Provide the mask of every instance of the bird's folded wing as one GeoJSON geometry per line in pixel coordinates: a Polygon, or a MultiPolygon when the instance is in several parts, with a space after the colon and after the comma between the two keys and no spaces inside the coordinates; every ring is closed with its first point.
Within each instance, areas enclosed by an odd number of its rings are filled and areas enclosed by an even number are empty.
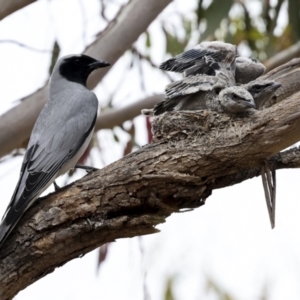
{"type": "Polygon", "coordinates": [[[18,194],[22,198],[16,197],[16,203],[14,203],[14,208],[18,210],[29,201],[37,195],[58,172],[62,166],[74,156],[81,147],[93,128],[96,120],[96,115],[92,117],[86,114],[82,113],[69,120],[59,128],[57,132],[53,132],[51,136],[41,138],[37,143],[31,146],[30,155],[27,157],[25,177],[20,183],[18,194]],[[90,122],[86,122],[86,120],[90,120],[90,122]]]}
{"type": "Polygon", "coordinates": [[[74,156],[81,147],[89,134],[93,130],[97,115],[90,116],[88,112],[84,113],[82,112],[67,120],[66,122],[60,121],[53,125],[53,129],[56,127],[57,130],[51,130],[51,134],[41,136],[36,140],[34,144],[30,145],[24,158],[20,178],[13,197],[8,208],[17,211],[25,209],[36,196],[40,194],[51,180],[55,177],[58,172],[63,165],[74,156]]]}

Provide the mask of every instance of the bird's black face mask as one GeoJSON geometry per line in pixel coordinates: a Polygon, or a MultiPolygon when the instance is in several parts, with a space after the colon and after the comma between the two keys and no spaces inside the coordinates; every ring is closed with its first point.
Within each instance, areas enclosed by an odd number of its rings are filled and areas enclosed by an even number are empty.
{"type": "Polygon", "coordinates": [[[69,81],[70,81],[82,84],[82,85],[86,86],[87,79],[91,72],[99,68],[101,68],[109,66],[110,64],[105,61],[96,60],[88,56],[84,55],[77,55],[70,57],[66,58],[60,66],[59,69],[60,74],[69,81]]]}

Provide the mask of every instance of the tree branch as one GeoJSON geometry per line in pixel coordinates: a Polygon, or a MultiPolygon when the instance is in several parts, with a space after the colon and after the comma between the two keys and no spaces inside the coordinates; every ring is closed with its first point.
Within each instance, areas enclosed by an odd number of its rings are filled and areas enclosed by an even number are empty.
{"type": "Polygon", "coordinates": [[[34,0],[12,0],[8,1],[4,0],[0,0],[0,20],[1,20],[14,12],[34,2],[36,1],[34,0]]]}
{"type": "Polygon", "coordinates": [[[300,55],[300,41],[298,41],[298,42],[286,49],[278,53],[269,59],[264,62],[265,67],[267,72],[283,64],[296,57],[300,55]]]}
{"type": "MultiPolygon", "coordinates": [[[[300,168],[300,147],[296,148],[297,147],[279,153],[269,158],[268,161],[271,169],[276,170],[292,168],[300,168]]],[[[216,189],[226,187],[231,185],[240,183],[248,179],[256,177],[261,176],[261,165],[251,169],[247,169],[243,170],[238,173],[227,176],[221,177],[216,180],[211,187],[211,189],[216,189]]]]}
{"type": "MultiPolygon", "coordinates": [[[[248,170],[248,179],[251,169],[258,170],[264,160],[300,140],[300,91],[282,102],[262,111],[254,111],[244,117],[230,117],[209,111],[187,112],[171,112],[153,119],[154,142],[110,165],[89,175],[65,188],[44,198],[27,211],[18,225],[4,244],[0,254],[0,300],[8,300],[30,284],[67,262],[117,238],[133,236],[157,232],[155,225],[163,222],[172,213],[184,208],[193,208],[201,206],[214,188],[224,187],[236,183],[237,175],[248,170]]],[[[292,160],[287,162],[282,155],[277,156],[278,165],[299,166],[299,149],[291,156],[292,160]]],[[[258,176],[252,171],[252,176],[258,176]]]]}
{"type": "MultiPolygon", "coordinates": [[[[125,51],[131,48],[131,46],[157,16],[172,0],[149,0],[145,1],[135,0],[131,0],[128,4],[121,9],[115,19],[111,21],[105,30],[99,34],[93,44],[88,47],[84,53],[93,57],[106,60],[113,64],[122,56],[125,51]]],[[[0,157],[5,155],[27,143],[31,131],[39,113],[46,101],[48,93],[48,84],[39,90],[23,99],[21,103],[1,116],[0,121],[0,157]]],[[[105,68],[93,73],[88,82],[89,88],[94,88],[106,74],[110,68],[105,68]]]]}
{"type": "Polygon", "coordinates": [[[120,125],[124,122],[128,120],[132,120],[136,116],[140,115],[142,109],[149,108],[153,108],[154,105],[163,100],[163,94],[159,94],[157,95],[149,96],[124,107],[112,109],[106,112],[105,111],[98,116],[96,123],[96,130],[105,129],[110,129],[115,126],[120,125]]]}

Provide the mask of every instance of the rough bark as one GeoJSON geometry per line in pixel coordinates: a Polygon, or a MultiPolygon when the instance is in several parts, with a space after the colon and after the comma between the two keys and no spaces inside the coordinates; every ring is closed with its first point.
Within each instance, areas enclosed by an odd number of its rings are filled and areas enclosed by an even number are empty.
{"type": "MultiPolygon", "coordinates": [[[[89,46],[84,53],[93,57],[106,60],[113,64],[121,57],[126,50],[130,49],[131,46],[157,16],[172,0],[149,0],[145,1],[135,0],[131,0],[127,5],[122,8],[114,20],[111,21],[106,29],[98,35],[94,43],[89,46]]],[[[46,101],[48,93],[48,83],[43,88],[23,99],[21,103],[1,116],[0,121],[0,157],[5,155],[27,143],[31,131],[38,115],[46,101]]],[[[89,88],[94,88],[101,80],[109,70],[111,68],[104,68],[93,73],[88,82],[89,88]]]]}
{"type": "MultiPolygon", "coordinates": [[[[248,116],[238,117],[230,117],[207,111],[189,112],[172,112],[153,119],[154,142],[110,165],[89,175],[56,193],[50,195],[42,199],[27,212],[5,243],[0,253],[0,297],[4,300],[10,299],[27,286],[67,262],[117,238],[129,237],[157,232],[155,225],[163,222],[172,213],[185,208],[194,208],[202,205],[213,189],[231,185],[250,177],[256,176],[263,160],[277,153],[300,139],[300,91],[287,99],[267,109],[260,111],[252,111],[248,116]]],[[[287,160],[277,156],[278,165],[291,167],[299,165],[299,150],[292,152],[287,160]]]]}
{"type": "Polygon", "coordinates": [[[1,20],[9,15],[14,12],[36,1],[34,0],[9,0],[11,1],[4,0],[0,0],[0,20],[1,20]]]}

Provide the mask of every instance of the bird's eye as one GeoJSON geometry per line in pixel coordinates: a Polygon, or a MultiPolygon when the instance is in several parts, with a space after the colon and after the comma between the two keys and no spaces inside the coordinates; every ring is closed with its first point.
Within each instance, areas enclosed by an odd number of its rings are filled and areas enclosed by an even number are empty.
{"type": "Polygon", "coordinates": [[[77,58],[74,62],[74,64],[78,66],[81,65],[81,61],[78,59],[77,58]]]}
{"type": "Polygon", "coordinates": [[[254,85],[253,88],[254,91],[261,91],[263,88],[263,86],[258,85],[254,85]]]}
{"type": "Polygon", "coordinates": [[[220,93],[222,89],[220,88],[216,88],[215,91],[218,96],[219,94],[220,93]]]}
{"type": "Polygon", "coordinates": [[[232,96],[233,100],[239,100],[240,98],[238,95],[234,94],[233,93],[233,98],[232,96]]]}

